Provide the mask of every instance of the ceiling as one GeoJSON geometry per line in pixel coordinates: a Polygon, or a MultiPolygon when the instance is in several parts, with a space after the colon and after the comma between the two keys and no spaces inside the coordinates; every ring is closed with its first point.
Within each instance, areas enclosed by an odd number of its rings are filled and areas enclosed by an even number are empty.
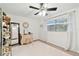
{"type": "MultiPolygon", "coordinates": [[[[38,10],[30,9],[29,6],[31,5],[36,7],[40,7],[39,4],[40,3],[0,3],[0,9],[1,7],[4,11],[5,12],[9,14],[11,14],[21,16],[27,17],[36,18],[37,19],[41,17],[42,18],[44,16],[34,15],[38,10]]],[[[57,11],[51,11],[47,12],[48,14],[49,15],[45,17],[53,16],[55,14],[65,11],[70,9],[77,8],[79,7],[79,4],[77,3],[47,3],[47,7],[49,8],[53,7],[57,7],[58,8],[57,11]]]]}

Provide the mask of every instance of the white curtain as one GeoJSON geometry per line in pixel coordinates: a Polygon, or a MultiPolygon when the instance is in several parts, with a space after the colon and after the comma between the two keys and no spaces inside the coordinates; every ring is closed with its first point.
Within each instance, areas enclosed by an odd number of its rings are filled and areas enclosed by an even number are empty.
{"type": "Polygon", "coordinates": [[[77,51],[78,47],[77,39],[77,35],[76,24],[76,16],[79,16],[77,15],[76,15],[76,11],[73,11],[73,12],[69,14],[69,20],[70,18],[69,22],[70,20],[69,29],[69,44],[68,49],[73,51],[77,51]]]}

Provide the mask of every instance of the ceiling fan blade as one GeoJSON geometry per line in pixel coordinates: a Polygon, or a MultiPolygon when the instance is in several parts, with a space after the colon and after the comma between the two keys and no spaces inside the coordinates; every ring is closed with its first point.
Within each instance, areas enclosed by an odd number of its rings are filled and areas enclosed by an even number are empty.
{"type": "Polygon", "coordinates": [[[38,12],[33,15],[35,15],[39,14],[39,12],[38,12]]]}
{"type": "Polygon", "coordinates": [[[33,6],[29,6],[29,8],[31,8],[39,10],[39,8],[33,6]]]}
{"type": "Polygon", "coordinates": [[[53,8],[47,8],[47,11],[56,11],[57,9],[57,7],[53,8]]]}

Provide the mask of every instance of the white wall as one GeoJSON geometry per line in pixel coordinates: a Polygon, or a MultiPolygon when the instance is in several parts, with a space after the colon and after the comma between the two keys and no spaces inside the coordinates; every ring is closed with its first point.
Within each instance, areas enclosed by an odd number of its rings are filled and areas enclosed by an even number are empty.
{"type": "Polygon", "coordinates": [[[40,39],[46,41],[47,39],[47,29],[46,22],[47,22],[46,18],[42,18],[41,20],[40,18],[40,25],[42,25],[40,28],[40,39]]]}
{"type": "MultiPolygon", "coordinates": [[[[47,21],[51,19],[54,19],[52,18],[49,18],[41,20],[42,25],[43,23],[43,28],[40,30],[42,31],[41,36],[42,40],[47,41],[61,47],[66,48],[68,46],[66,45],[68,38],[68,34],[70,33],[66,32],[53,32],[47,31],[47,21]]],[[[68,15],[65,16],[66,18],[68,15]]],[[[63,17],[64,17],[64,16],[63,16],[63,17]]]]}
{"type": "Polygon", "coordinates": [[[48,42],[52,43],[58,46],[65,48],[66,47],[65,43],[66,45],[67,39],[67,32],[48,32],[48,42]]]}
{"type": "Polygon", "coordinates": [[[39,20],[30,18],[19,16],[14,15],[10,14],[8,14],[11,18],[11,22],[15,22],[20,23],[20,30],[22,35],[23,33],[23,28],[22,23],[24,22],[28,22],[29,24],[28,32],[29,31],[33,33],[33,38],[35,39],[39,39],[39,20]]]}

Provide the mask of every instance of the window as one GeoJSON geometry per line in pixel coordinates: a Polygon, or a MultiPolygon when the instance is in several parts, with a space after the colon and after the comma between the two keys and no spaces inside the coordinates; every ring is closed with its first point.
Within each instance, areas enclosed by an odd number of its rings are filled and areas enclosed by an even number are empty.
{"type": "Polygon", "coordinates": [[[55,31],[55,25],[48,25],[47,29],[48,27],[48,31],[55,31]]]}
{"type": "Polygon", "coordinates": [[[56,32],[62,32],[67,31],[67,25],[65,24],[57,24],[55,28],[56,30],[56,32]]]}
{"type": "Polygon", "coordinates": [[[50,31],[59,32],[63,32],[67,31],[68,24],[67,23],[67,18],[62,18],[58,19],[52,19],[48,21],[47,26],[47,30],[50,31]]]}

